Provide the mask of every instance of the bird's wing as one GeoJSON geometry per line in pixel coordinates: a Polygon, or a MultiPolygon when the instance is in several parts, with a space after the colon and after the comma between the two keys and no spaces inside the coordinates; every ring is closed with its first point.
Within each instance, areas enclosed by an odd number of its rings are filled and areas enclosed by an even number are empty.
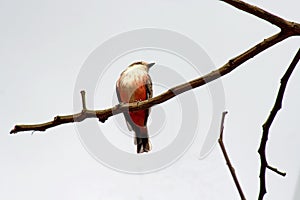
{"type": "MultiPolygon", "coordinates": [[[[146,89],[146,95],[147,99],[152,98],[153,95],[152,82],[151,78],[148,74],[147,80],[145,85],[146,89]]],[[[144,124],[146,127],[148,118],[150,112],[150,108],[149,108],[145,110],[146,114],[145,112],[145,117],[144,124]]]]}
{"type": "MultiPolygon", "coordinates": [[[[126,120],[126,124],[129,130],[130,131],[134,130],[132,129],[132,125],[130,124],[131,120],[131,119],[128,113],[123,113],[126,120]]],[[[120,94],[118,88],[118,83],[116,86],[116,92],[118,99],[119,103],[122,103],[122,98],[121,100],[120,94]]]]}
{"type": "Polygon", "coordinates": [[[152,82],[151,78],[148,74],[148,78],[146,82],[147,99],[152,98],[153,95],[152,82]]]}

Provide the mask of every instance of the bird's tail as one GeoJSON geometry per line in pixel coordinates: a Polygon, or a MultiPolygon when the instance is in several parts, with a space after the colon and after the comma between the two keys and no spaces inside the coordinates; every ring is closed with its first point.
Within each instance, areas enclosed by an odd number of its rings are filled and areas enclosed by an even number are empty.
{"type": "Polygon", "coordinates": [[[146,126],[144,127],[140,127],[135,131],[136,135],[135,139],[135,143],[137,146],[137,153],[150,152],[152,148],[150,140],[148,134],[147,128],[146,126]]]}

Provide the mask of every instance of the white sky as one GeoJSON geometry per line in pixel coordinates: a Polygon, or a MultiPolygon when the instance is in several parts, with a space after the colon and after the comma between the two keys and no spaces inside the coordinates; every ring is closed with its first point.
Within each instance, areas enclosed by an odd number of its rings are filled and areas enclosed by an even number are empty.
{"type": "MultiPolygon", "coordinates": [[[[117,34],[139,28],[152,27],[172,30],[187,36],[202,46],[216,65],[220,66],[249,47],[278,31],[278,29],[263,21],[218,1],[193,1],[189,2],[164,0],[142,1],[31,1],[0,0],[0,102],[2,113],[0,131],[0,198],[9,200],[20,199],[84,199],[97,200],[108,199],[112,200],[131,199],[137,200],[160,199],[240,199],[218,145],[205,160],[196,159],[200,148],[193,145],[189,152],[171,166],[161,171],[145,175],[130,175],[114,171],[98,163],[82,146],[73,124],[60,126],[41,133],[21,133],[17,135],[8,135],[9,131],[17,123],[36,123],[49,120],[58,114],[73,114],[73,95],[76,79],[82,65],[91,52],[103,42],[117,34]]],[[[247,198],[256,199],[258,192],[259,156],[257,152],[262,132],[261,127],[273,105],[278,88],[280,79],[300,45],[300,38],[290,38],[259,55],[222,79],[226,97],[226,108],[229,112],[225,125],[225,143],[247,198]]],[[[299,111],[300,71],[297,65],[287,87],[282,109],[278,114],[271,129],[267,152],[269,164],[287,172],[287,176],[283,178],[271,172],[267,172],[267,185],[268,193],[265,199],[300,199],[300,162],[298,153],[300,149],[299,120],[299,111]]],[[[262,7],[284,18],[300,22],[299,8],[300,4],[298,0],[276,1],[254,1],[248,2],[262,7]]],[[[194,91],[205,95],[204,89],[194,91]]],[[[199,113],[203,119],[210,114],[199,113]]]]}

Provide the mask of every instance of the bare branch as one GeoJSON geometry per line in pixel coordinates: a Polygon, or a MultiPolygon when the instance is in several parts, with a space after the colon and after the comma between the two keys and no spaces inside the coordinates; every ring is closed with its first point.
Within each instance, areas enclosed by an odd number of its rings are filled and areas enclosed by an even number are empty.
{"type": "Polygon", "coordinates": [[[226,111],[225,110],[222,114],[222,118],[220,132],[220,136],[218,141],[220,146],[225,159],[231,174],[233,178],[235,184],[238,190],[240,196],[242,200],[246,200],[246,199],[243,192],[239,182],[236,174],[235,171],[234,167],[232,165],[226,150],[225,146],[223,142],[223,135],[224,123],[225,117],[228,112],[226,111]]]}
{"type": "Polygon", "coordinates": [[[280,86],[275,103],[266,122],[263,125],[263,131],[260,146],[258,152],[260,156],[261,161],[260,176],[260,191],[258,199],[262,200],[267,191],[266,192],[265,178],[266,170],[267,168],[279,174],[284,175],[286,174],[281,172],[280,172],[276,169],[272,167],[269,166],[266,157],[266,146],[268,138],[270,126],[271,126],[274,119],[277,113],[281,108],[282,106],[282,102],[286,86],[289,79],[300,58],[300,49],[298,49],[298,51],[295,56],[293,60],[282,78],[280,86]]]}
{"type": "Polygon", "coordinates": [[[162,94],[150,99],[137,103],[133,103],[119,104],[111,108],[106,109],[102,110],[84,110],[80,113],[72,115],[62,116],[57,116],[53,121],[40,124],[28,125],[16,125],[9,133],[14,133],[31,130],[44,131],[49,128],[60,125],[65,123],[78,122],[82,121],[87,118],[93,118],[97,117],[103,123],[110,117],[128,110],[133,111],[145,109],[164,102],[182,93],[201,86],[206,84],[229,73],[237,67],[243,63],[266,49],[283,40],[290,36],[286,34],[279,33],[266,39],[240,55],[232,59],[220,68],[204,76],[191,81],[172,88],[162,94]]]}
{"type": "MultiPolygon", "coordinates": [[[[194,88],[202,86],[227,74],[248,60],[249,60],[258,54],[276,44],[292,36],[300,35],[300,24],[296,23],[290,23],[285,20],[280,18],[252,5],[236,0],[223,0],[226,2],[258,17],[280,26],[282,29],[284,23],[284,29],[280,32],[264,40],[238,56],[230,60],[224,65],[217,70],[211,72],[203,76],[186,83],[177,86],[170,89],[162,94],[150,99],[137,103],[119,104],[111,108],[100,110],[88,110],[84,106],[82,112],[73,115],[61,116],[56,116],[53,121],[40,124],[28,125],[16,125],[9,133],[14,133],[31,130],[44,131],[49,128],[57,126],[66,123],[78,122],[88,118],[93,118],[97,117],[101,122],[105,122],[109,117],[129,110],[134,111],[148,108],[166,101],[182,93],[190,90],[194,88]],[[264,17],[261,13],[268,13],[272,18],[268,17],[264,17]],[[276,23],[274,22],[273,17],[276,18],[276,23]]],[[[84,95],[82,97],[84,100],[84,95]]]]}
{"type": "Polygon", "coordinates": [[[299,32],[300,26],[299,24],[292,22],[288,21],[260,8],[247,3],[239,0],[221,0],[239,9],[256,16],[267,21],[272,24],[277,26],[283,30],[288,29],[294,26],[296,32],[299,32]]]}

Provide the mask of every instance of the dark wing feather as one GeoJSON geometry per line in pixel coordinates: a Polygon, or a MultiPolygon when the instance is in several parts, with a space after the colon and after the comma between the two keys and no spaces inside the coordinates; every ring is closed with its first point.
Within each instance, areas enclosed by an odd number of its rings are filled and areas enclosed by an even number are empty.
{"type": "MultiPolygon", "coordinates": [[[[148,78],[145,87],[146,85],[146,95],[147,95],[146,97],[147,99],[152,98],[153,95],[152,82],[151,78],[148,74],[148,78]]],[[[145,110],[146,114],[145,112],[145,122],[144,124],[146,127],[148,118],[150,112],[150,108],[149,108],[145,110]]]]}
{"type": "Polygon", "coordinates": [[[153,95],[152,82],[151,78],[148,74],[148,79],[146,83],[147,97],[147,99],[152,98],[153,95]]]}
{"type": "Polygon", "coordinates": [[[118,99],[119,103],[123,102],[122,101],[118,90],[118,85],[116,85],[116,92],[118,99]]]}

